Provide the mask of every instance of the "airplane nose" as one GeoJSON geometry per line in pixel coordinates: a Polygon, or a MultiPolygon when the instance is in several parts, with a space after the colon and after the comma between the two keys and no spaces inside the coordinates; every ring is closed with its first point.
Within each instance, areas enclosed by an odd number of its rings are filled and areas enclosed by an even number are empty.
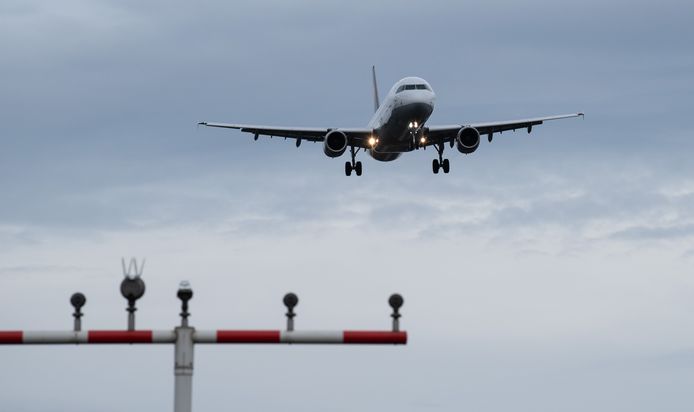
{"type": "Polygon", "coordinates": [[[429,101],[419,100],[419,101],[410,103],[399,107],[398,111],[401,116],[406,119],[416,119],[420,121],[429,117],[429,116],[433,110],[433,105],[429,101]]]}

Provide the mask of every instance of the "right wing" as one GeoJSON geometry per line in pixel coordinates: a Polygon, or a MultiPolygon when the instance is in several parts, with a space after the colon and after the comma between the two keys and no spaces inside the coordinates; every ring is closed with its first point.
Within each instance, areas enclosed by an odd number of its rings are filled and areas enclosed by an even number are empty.
{"type": "Polygon", "coordinates": [[[316,142],[323,141],[327,133],[334,130],[340,131],[346,135],[351,146],[367,148],[367,141],[373,132],[371,129],[363,128],[319,128],[289,127],[283,127],[259,125],[200,122],[199,125],[211,127],[235,129],[252,134],[256,139],[260,136],[280,137],[311,141],[316,142]]]}

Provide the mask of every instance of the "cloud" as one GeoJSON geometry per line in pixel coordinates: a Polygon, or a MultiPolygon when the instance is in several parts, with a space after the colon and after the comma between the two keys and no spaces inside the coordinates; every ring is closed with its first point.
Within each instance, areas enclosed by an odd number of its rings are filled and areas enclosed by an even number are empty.
{"type": "MultiPolygon", "coordinates": [[[[690,377],[677,363],[688,364],[692,331],[682,327],[693,312],[689,278],[694,211],[694,143],[689,111],[693,84],[691,2],[586,2],[568,5],[536,0],[528,2],[343,3],[287,2],[175,2],[69,1],[59,3],[11,0],[0,3],[0,77],[0,258],[6,309],[0,316],[4,328],[69,328],[69,294],[78,289],[88,294],[88,327],[123,327],[124,302],[117,292],[120,256],[146,255],[148,291],[138,312],[139,325],[161,327],[178,323],[175,287],[180,279],[190,279],[196,292],[192,309],[196,328],[282,326],[281,295],[288,290],[300,292],[299,328],[389,327],[387,295],[396,289],[406,296],[403,323],[412,335],[407,348],[201,348],[196,355],[196,408],[214,410],[230,401],[246,410],[281,408],[293,410],[425,408],[495,410],[690,410],[690,377]],[[366,173],[360,178],[342,176],[343,159],[326,159],[318,144],[295,146],[278,138],[258,140],[234,131],[195,129],[199,120],[317,126],[364,126],[372,113],[369,65],[377,64],[382,93],[398,78],[414,74],[430,80],[438,96],[432,123],[496,120],[584,110],[585,120],[550,122],[528,133],[504,133],[469,157],[447,149],[453,173],[433,176],[429,167],[434,151],[416,151],[386,165],[361,156],[366,173]],[[320,395],[306,403],[307,388],[320,395]]],[[[13,379],[4,383],[7,409],[93,410],[120,401],[122,392],[142,400],[140,410],[163,409],[170,400],[170,384],[161,373],[171,366],[170,352],[152,348],[41,348],[4,348],[13,379]],[[43,396],[28,404],[22,395],[29,388],[43,396]],[[142,379],[133,380],[128,367],[141,369],[142,379]],[[68,379],[56,379],[55,371],[68,370],[68,379]],[[75,386],[89,395],[70,398],[75,386]]]]}
{"type": "Polygon", "coordinates": [[[50,273],[54,274],[59,273],[66,273],[85,272],[90,270],[90,268],[86,268],[78,265],[57,265],[35,264],[23,264],[25,265],[4,266],[0,266],[0,277],[36,275],[45,276],[46,273],[50,273]]]}
{"type": "Polygon", "coordinates": [[[694,236],[694,224],[682,224],[680,225],[655,227],[651,226],[638,226],[632,227],[613,233],[612,237],[619,239],[653,240],[663,240],[685,238],[694,236]]]}

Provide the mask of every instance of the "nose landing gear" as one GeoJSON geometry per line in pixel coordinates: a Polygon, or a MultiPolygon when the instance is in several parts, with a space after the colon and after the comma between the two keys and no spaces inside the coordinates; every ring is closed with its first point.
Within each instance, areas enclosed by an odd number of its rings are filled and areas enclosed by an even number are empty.
{"type": "Polygon", "coordinates": [[[433,159],[432,166],[432,170],[434,174],[438,174],[439,170],[442,169],[445,174],[448,174],[450,170],[450,164],[449,159],[443,159],[444,142],[434,145],[438,153],[439,157],[438,159],[433,159]]]}
{"type": "MultiPolygon", "coordinates": [[[[426,149],[427,137],[428,132],[428,128],[424,127],[415,128],[411,127],[409,132],[410,136],[410,150],[417,150],[421,148],[426,149]]],[[[416,121],[415,123],[411,123],[411,125],[417,125],[416,121]]]]}
{"type": "Polygon", "coordinates": [[[356,161],[356,155],[359,149],[355,150],[354,146],[351,146],[350,149],[351,158],[351,162],[345,162],[345,175],[350,177],[353,170],[358,177],[362,175],[362,161],[356,161]]]}

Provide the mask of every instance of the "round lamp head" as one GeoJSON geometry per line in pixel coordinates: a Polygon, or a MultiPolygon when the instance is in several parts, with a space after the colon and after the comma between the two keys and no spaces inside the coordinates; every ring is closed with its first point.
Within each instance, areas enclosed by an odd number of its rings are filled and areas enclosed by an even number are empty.
{"type": "Polygon", "coordinates": [[[297,295],[293,293],[288,293],[284,296],[283,300],[284,304],[287,308],[291,310],[292,309],[297,305],[299,300],[297,295]]]}
{"type": "Polygon", "coordinates": [[[86,302],[86,298],[84,294],[77,292],[72,295],[70,299],[71,304],[74,308],[78,310],[84,306],[86,302]]]}
{"type": "Polygon", "coordinates": [[[404,301],[403,297],[399,294],[395,293],[397,294],[392,294],[389,299],[389,305],[395,310],[397,310],[403,306],[404,301]]]}
{"type": "Polygon", "coordinates": [[[121,293],[123,297],[129,301],[133,302],[139,299],[144,295],[145,291],[145,284],[143,280],[139,277],[133,278],[126,277],[121,284],[121,293]]]}
{"type": "Polygon", "coordinates": [[[193,297],[193,292],[188,281],[182,281],[179,286],[179,288],[177,294],[178,298],[185,302],[189,300],[193,297]]]}

